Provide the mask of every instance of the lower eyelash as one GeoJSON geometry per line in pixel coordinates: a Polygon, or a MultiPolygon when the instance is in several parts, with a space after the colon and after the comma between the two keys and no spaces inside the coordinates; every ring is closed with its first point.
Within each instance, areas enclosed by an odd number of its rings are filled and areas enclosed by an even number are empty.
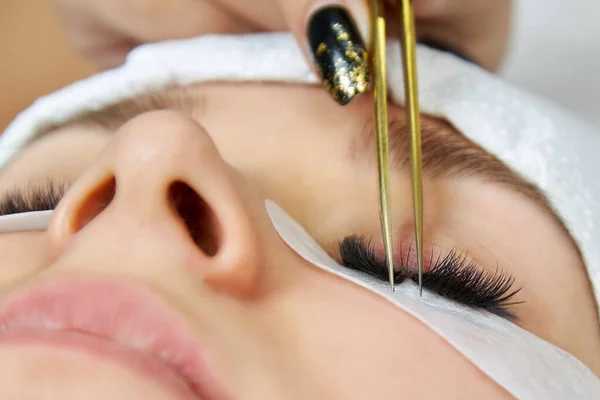
{"type": "MultiPolygon", "coordinates": [[[[423,274],[423,286],[443,296],[470,306],[481,308],[505,318],[517,319],[515,315],[506,308],[521,303],[512,301],[515,295],[520,292],[521,288],[513,289],[514,283],[514,278],[497,267],[495,272],[486,271],[464,255],[454,250],[444,256],[432,261],[432,267],[423,274]]],[[[384,281],[388,281],[388,272],[384,260],[379,259],[376,255],[370,240],[363,236],[354,235],[344,238],[339,245],[340,254],[344,266],[370,274],[384,281]]],[[[400,283],[406,279],[410,279],[416,282],[419,278],[410,272],[403,259],[400,265],[395,265],[395,282],[400,283]]]]}

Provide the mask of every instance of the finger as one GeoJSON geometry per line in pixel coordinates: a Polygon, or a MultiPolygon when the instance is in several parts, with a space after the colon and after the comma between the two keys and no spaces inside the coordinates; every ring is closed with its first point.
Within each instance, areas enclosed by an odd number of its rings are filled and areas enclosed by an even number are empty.
{"type": "Polygon", "coordinates": [[[97,65],[102,68],[110,68],[121,64],[130,50],[138,44],[121,34],[116,33],[102,24],[98,24],[96,20],[81,12],[68,6],[60,7],[64,4],[59,3],[56,11],[58,17],[62,20],[69,42],[74,49],[97,65]]]}
{"type": "Polygon", "coordinates": [[[367,51],[370,35],[369,26],[369,11],[366,0],[279,0],[282,13],[290,29],[297,39],[306,57],[322,80],[324,86],[335,101],[343,105],[348,103],[356,96],[367,90],[369,74],[367,51]]]}
{"type": "MultiPolygon", "coordinates": [[[[280,8],[280,0],[241,1],[239,0],[219,0],[217,1],[236,15],[256,27],[258,31],[290,31],[280,8]]],[[[293,2],[298,0],[287,0],[293,2]]]]}
{"type": "Polygon", "coordinates": [[[59,15],[63,21],[70,40],[75,48],[98,65],[102,67],[110,67],[120,64],[131,49],[140,43],[191,37],[209,33],[240,33],[255,30],[221,4],[206,0],[146,0],[142,1],[124,0],[54,0],[59,15]]]}
{"type": "Polygon", "coordinates": [[[120,36],[115,36],[109,33],[103,36],[97,36],[93,34],[88,34],[88,32],[82,32],[76,35],[72,35],[70,40],[72,45],[85,57],[91,60],[99,67],[105,69],[116,67],[124,62],[128,53],[139,44],[127,38],[120,36]]]}
{"type": "Polygon", "coordinates": [[[243,33],[253,29],[226,8],[212,1],[172,0],[168,1],[158,0],[145,1],[95,0],[100,3],[97,11],[100,16],[106,7],[106,2],[117,2],[120,12],[110,14],[110,25],[123,34],[130,37],[139,42],[149,42],[192,37],[203,34],[218,33],[243,33]]]}
{"type": "Polygon", "coordinates": [[[498,69],[506,52],[509,40],[512,15],[512,0],[496,0],[491,2],[476,0],[414,0],[415,14],[417,21],[417,34],[420,41],[438,49],[451,52],[463,58],[470,60],[491,71],[498,69]]]}
{"type": "MultiPolygon", "coordinates": [[[[450,4],[451,7],[452,0],[412,0],[413,10],[415,17],[425,17],[435,15],[433,16],[442,14],[448,10],[450,4]]],[[[394,4],[397,0],[391,0],[394,4]]]]}

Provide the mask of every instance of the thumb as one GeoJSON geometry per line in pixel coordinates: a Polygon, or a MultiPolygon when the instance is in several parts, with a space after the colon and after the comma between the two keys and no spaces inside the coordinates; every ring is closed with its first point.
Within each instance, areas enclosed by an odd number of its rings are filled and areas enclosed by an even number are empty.
{"type": "Polygon", "coordinates": [[[342,105],[349,103],[354,97],[366,91],[368,85],[369,73],[367,51],[370,35],[369,8],[366,0],[279,0],[280,8],[289,27],[296,38],[306,57],[322,80],[324,86],[333,99],[342,105]]]}

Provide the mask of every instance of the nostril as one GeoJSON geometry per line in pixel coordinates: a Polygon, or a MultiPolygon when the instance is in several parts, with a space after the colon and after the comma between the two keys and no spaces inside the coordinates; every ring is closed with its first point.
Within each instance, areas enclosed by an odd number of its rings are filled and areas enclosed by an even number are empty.
{"type": "Polygon", "coordinates": [[[116,189],[116,181],[114,177],[112,177],[99,186],[94,190],[81,202],[79,207],[75,212],[72,229],[76,232],[80,231],[84,227],[104,210],[112,201],[115,195],[116,189]]]}
{"type": "Polygon", "coordinates": [[[217,217],[209,205],[198,195],[194,189],[182,182],[177,181],[171,184],[168,194],[169,198],[169,203],[176,211],[185,224],[192,239],[203,252],[205,254],[212,257],[218,252],[221,235],[221,228],[218,223],[217,217]]]}

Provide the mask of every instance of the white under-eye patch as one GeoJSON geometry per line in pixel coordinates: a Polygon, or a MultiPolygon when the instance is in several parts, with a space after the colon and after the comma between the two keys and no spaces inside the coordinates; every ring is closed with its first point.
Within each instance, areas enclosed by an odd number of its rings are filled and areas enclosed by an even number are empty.
{"type": "Polygon", "coordinates": [[[47,210],[45,211],[40,211],[21,213],[0,216],[0,233],[22,231],[43,230],[47,229],[53,210],[47,210]]]}
{"type": "Polygon", "coordinates": [[[375,293],[412,315],[438,334],[476,366],[516,398],[523,399],[600,399],[600,380],[584,365],[572,355],[525,330],[507,320],[485,311],[471,308],[443,298],[426,290],[420,299],[417,285],[412,282],[406,282],[398,286],[395,292],[391,291],[388,284],[361,272],[343,267],[330,257],[308,234],[305,230],[274,202],[267,200],[265,206],[273,224],[280,237],[297,253],[312,264],[375,293]]]}

